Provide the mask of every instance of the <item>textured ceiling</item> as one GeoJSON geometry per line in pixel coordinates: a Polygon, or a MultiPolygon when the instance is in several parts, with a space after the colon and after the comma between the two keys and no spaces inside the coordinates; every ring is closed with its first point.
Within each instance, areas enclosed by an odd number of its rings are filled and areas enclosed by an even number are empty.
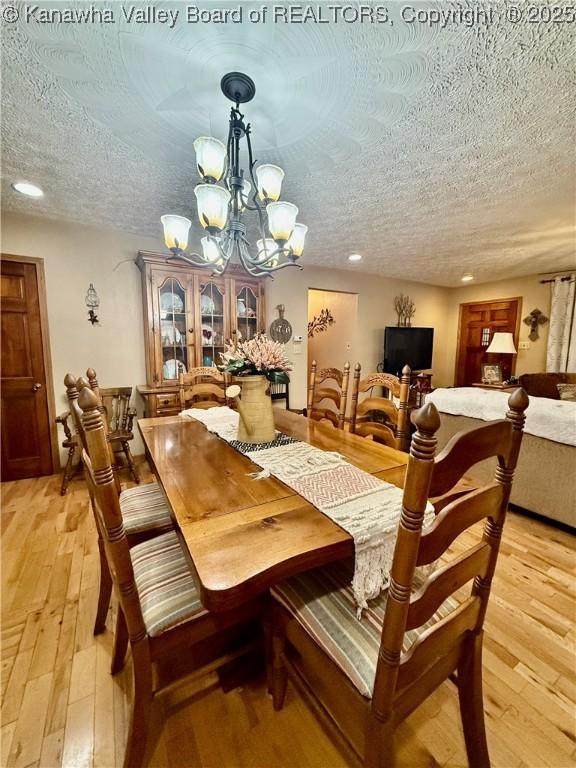
{"type": "MultiPolygon", "coordinates": [[[[399,18],[401,4],[389,3],[393,24],[343,23],[249,23],[246,13],[264,3],[197,3],[207,9],[244,8],[242,24],[188,24],[185,17],[187,3],[123,4],[181,11],[175,26],[127,23],[119,3],[39,3],[39,8],[108,8],[117,23],[49,24],[26,19],[22,4],[20,22],[2,25],[2,202],[5,209],[61,219],[120,227],[144,235],[158,235],[160,214],[170,211],[194,217],[193,188],[197,181],[192,143],[197,135],[212,134],[225,139],[229,105],[218,89],[222,74],[238,68],[256,80],[257,96],[244,110],[251,123],[257,159],[281,165],[287,171],[283,197],[300,206],[299,219],[310,227],[303,263],[348,268],[443,285],[456,285],[467,271],[483,281],[566,268],[575,264],[575,125],[574,28],[566,24],[511,23],[500,17],[502,5],[496,4],[493,24],[408,25],[399,18]],[[21,178],[40,184],[47,194],[39,201],[26,199],[10,191],[10,183],[21,178]],[[361,265],[349,266],[347,256],[354,251],[365,255],[361,265]]],[[[445,2],[415,5],[445,10],[457,6],[445,2]]]]}

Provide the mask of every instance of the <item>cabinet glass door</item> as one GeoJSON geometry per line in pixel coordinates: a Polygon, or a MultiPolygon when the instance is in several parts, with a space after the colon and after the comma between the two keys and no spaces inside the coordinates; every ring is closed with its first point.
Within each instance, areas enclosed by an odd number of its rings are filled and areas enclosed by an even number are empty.
{"type": "Polygon", "coordinates": [[[200,358],[202,366],[212,366],[221,364],[220,353],[224,352],[225,344],[225,319],[224,314],[225,298],[224,289],[219,285],[213,282],[200,282],[200,302],[201,322],[200,337],[201,353],[200,358]]]}
{"type": "Polygon", "coordinates": [[[250,286],[244,285],[236,288],[235,305],[233,309],[236,316],[236,328],[242,340],[249,340],[255,337],[258,331],[258,301],[256,293],[250,286]]]}
{"type": "Polygon", "coordinates": [[[160,320],[159,334],[162,357],[162,380],[177,380],[180,372],[186,373],[190,365],[189,350],[187,343],[188,311],[186,290],[176,278],[169,277],[164,280],[159,289],[158,301],[160,320]]]}

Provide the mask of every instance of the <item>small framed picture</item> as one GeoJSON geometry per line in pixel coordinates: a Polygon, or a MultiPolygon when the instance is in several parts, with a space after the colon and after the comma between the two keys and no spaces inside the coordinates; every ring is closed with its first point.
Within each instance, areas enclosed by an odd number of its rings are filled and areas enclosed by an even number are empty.
{"type": "Polygon", "coordinates": [[[482,383],[487,384],[500,384],[503,382],[501,364],[481,364],[481,373],[482,383]]]}

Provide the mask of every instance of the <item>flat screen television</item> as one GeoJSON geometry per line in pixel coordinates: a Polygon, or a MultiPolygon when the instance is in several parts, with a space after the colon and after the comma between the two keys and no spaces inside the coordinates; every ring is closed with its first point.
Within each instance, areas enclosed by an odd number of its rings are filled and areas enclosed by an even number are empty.
{"type": "Polygon", "coordinates": [[[386,327],[384,341],[384,372],[400,377],[403,366],[408,364],[413,371],[430,370],[432,363],[434,328],[402,327],[386,327]]]}

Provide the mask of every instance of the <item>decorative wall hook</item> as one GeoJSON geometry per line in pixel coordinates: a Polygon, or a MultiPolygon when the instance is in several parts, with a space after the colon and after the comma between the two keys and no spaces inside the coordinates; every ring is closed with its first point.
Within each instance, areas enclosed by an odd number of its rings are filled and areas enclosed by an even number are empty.
{"type": "Polygon", "coordinates": [[[292,336],[292,326],[284,317],[285,309],[285,305],[279,303],[276,308],[280,316],[274,320],[271,325],[269,331],[271,337],[274,341],[285,344],[289,341],[292,336]]]}
{"type": "Polygon", "coordinates": [[[530,327],[529,339],[532,341],[536,341],[539,337],[539,326],[548,322],[548,318],[538,309],[533,309],[527,317],[522,321],[530,327]]]}
{"type": "Polygon", "coordinates": [[[92,325],[99,322],[98,317],[94,311],[99,307],[100,301],[95,289],[92,283],[90,283],[89,288],[86,295],[85,302],[88,309],[88,318],[92,325]]]}

